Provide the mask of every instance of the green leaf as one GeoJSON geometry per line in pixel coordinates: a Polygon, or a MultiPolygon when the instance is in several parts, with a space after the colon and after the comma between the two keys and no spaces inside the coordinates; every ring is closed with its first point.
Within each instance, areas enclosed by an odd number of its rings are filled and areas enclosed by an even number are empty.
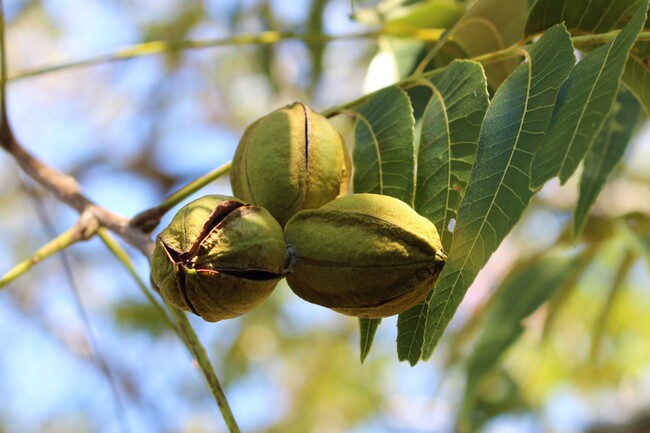
{"type": "Polygon", "coordinates": [[[644,59],[637,54],[633,50],[626,64],[622,79],[642,105],[645,111],[646,115],[650,116],[650,68],[644,64],[644,59]]]}
{"type": "Polygon", "coordinates": [[[395,85],[374,93],[363,105],[354,109],[357,114],[353,155],[354,172],[353,187],[355,193],[372,193],[388,195],[399,199],[412,206],[414,197],[415,179],[414,119],[410,102],[407,94],[395,85]]]}
{"type": "Polygon", "coordinates": [[[587,152],[603,125],[615,99],[629,52],[645,20],[649,0],[644,0],[643,4],[615,39],[587,54],[573,69],[560,91],[548,134],[536,153],[533,163],[531,187],[535,189],[541,186],[548,180],[557,175],[563,184],[571,176],[587,152]]]}
{"type": "Polygon", "coordinates": [[[524,330],[522,323],[524,319],[533,313],[573,276],[579,256],[570,257],[562,256],[550,256],[542,259],[525,268],[518,270],[507,277],[491,307],[486,313],[483,326],[474,350],[468,361],[467,372],[467,381],[465,399],[469,402],[482,379],[496,367],[499,360],[503,355],[517,340],[522,334],[524,330]]]}
{"type": "Polygon", "coordinates": [[[398,327],[397,346],[397,352],[399,361],[408,361],[412,367],[421,359],[428,306],[426,301],[398,315],[397,329],[398,327]]]}
{"type": "MultiPolygon", "coordinates": [[[[433,93],[423,115],[421,137],[418,152],[418,166],[416,188],[415,209],[434,223],[438,229],[444,247],[447,251],[451,244],[451,232],[447,229],[450,223],[456,216],[458,207],[468,181],[475,156],[482,122],[489,102],[484,72],[479,64],[468,61],[455,61],[427,82],[433,93]]],[[[421,357],[421,350],[424,339],[424,328],[427,312],[427,304],[423,303],[399,315],[398,324],[397,350],[400,361],[408,360],[411,365],[415,365],[421,357]]]]}
{"type": "Polygon", "coordinates": [[[422,130],[418,154],[415,205],[416,211],[430,220],[436,225],[444,248],[448,250],[451,245],[451,233],[448,229],[451,220],[455,219],[460,201],[467,185],[476,154],[481,126],[489,103],[485,75],[480,64],[468,61],[455,61],[430,80],[429,85],[434,92],[425,110],[422,121],[422,130]]]}
{"type": "MultiPolygon", "coordinates": [[[[650,64],[646,63],[650,60],[650,41],[638,40],[634,45],[630,53],[623,73],[622,80],[624,84],[628,87],[641,103],[647,115],[650,115],[650,64]]],[[[585,41],[576,44],[576,48],[584,52],[589,52],[603,43],[594,41],[585,41]]],[[[646,29],[641,31],[647,31],[648,23],[645,23],[646,29]]]]}
{"type": "Polygon", "coordinates": [[[360,359],[363,364],[366,358],[370,351],[374,337],[378,328],[379,324],[381,323],[381,319],[369,319],[359,318],[360,334],[360,359]]]}
{"type": "Polygon", "coordinates": [[[424,359],[430,357],[436,345],[475,277],[527,207],[531,194],[527,187],[531,161],[538,142],[546,130],[558,90],[568,74],[575,60],[569,35],[564,27],[560,25],[548,30],[538,42],[530,46],[527,60],[518,67],[497,91],[488,110],[482,127],[476,160],[465,195],[460,205],[453,241],[448,261],[429,300],[423,354],[424,359]]]}
{"type": "MultiPolygon", "coordinates": [[[[372,193],[388,195],[399,199],[412,206],[414,198],[415,178],[414,120],[408,95],[398,87],[392,86],[376,92],[363,104],[355,109],[357,117],[353,155],[354,171],[353,188],[355,193],[372,193]]],[[[360,320],[361,344],[361,356],[362,362],[369,352],[375,333],[380,321],[376,319],[360,320]]]]}
{"type": "Polygon", "coordinates": [[[595,141],[585,159],[583,172],[580,183],[580,192],[574,218],[574,235],[577,239],[589,211],[606,182],[607,178],[621,159],[629,142],[641,111],[639,103],[629,91],[622,89],[617,98],[617,102],[610,113],[603,129],[595,141]]]}
{"type": "Polygon", "coordinates": [[[604,33],[616,28],[620,28],[634,13],[644,1],[642,0],[538,0],[531,9],[526,24],[525,32],[527,36],[541,32],[555,24],[562,23],[571,31],[578,30],[590,33],[604,33]]]}

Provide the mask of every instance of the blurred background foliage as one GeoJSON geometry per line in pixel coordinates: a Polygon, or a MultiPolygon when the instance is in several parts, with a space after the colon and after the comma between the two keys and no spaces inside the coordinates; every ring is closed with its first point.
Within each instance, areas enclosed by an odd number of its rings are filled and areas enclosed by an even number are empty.
{"type": "MultiPolygon", "coordinates": [[[[650,172],[650,126],[640,122],[624,160],[601,195],[579,241],[571,236],[571,217],[577,198],[577,182],[548,184],[476,280],[431,361],[413,367],[397,362],[395,318],[384,320],[371,353],[362,366],[359,361],[357,321],[300,301],[283,282],[263,306],[239,319],[211,325],[191,318],[209,351],[243,432],[447,432],[461,426],[473,431],[500,432],[643,431],[644,412],[650,405],[650,172]]],[[[301,99],[317,110],[344,103],[407,75],[427,50],[423,42],[393,37],[361,38],[322,43],[288,40],[269,45],[235,45],[194,50],[186,49],[78,68],[37,72],[42,68],[112,52],[121,47],[158,40],[173,44],[188,39],[216,39],[238,34],[274,31],[340,34],[362,32],[387,22],[395,28],[449,26],[461,17],[468,4],[449,1],[434,15],[422,13],[432,2],[317,0],[176,1],[170,0],[11,0],[6,1],[10,113],[17,136],[37,157],[78,178],[89,197],[112,210],[129,216],[154,205],[189,181],[230,160],[244,127],[255,119],[286,103],[301,99]]],[[[200,374],[173,333],[166,328],[126,272],[96,238],[35,267],[0,295],[0,432],[212,432],[226,430],[200,374]]],[[[37,188],[21,174],[7,155],[0,153],[0,269],[6,270],[76,222],[76,215],[37,188]]],[[[221,179],[200,193],[231,193],[227,179],[221,179]]],[[[459,47],[445,46],[433,64],[445,64],[459,47]]],[[[491,85],[499,84],[506,63],[488,71],[491,85]]],[[[129,248],[144,279],[148,272],[146,260],[129,248]]],[[[350,136],[350,124],[345,118],[336,124],[350,136]]]]}

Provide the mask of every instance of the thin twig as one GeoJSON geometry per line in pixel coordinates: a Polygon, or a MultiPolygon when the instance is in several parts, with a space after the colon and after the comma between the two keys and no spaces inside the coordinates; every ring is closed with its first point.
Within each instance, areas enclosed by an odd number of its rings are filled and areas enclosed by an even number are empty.
{"type": "Polygon", "coordinates": [[[161,203],[154,207],[141,212],[134,216],[130,223],[131,227],[137,228],[147,233],[152,232],[160,222],[161,218],[176,205],[191,195],[215,180],[223,176],[229,172],[233,162],[227,162],[227,163],[208,173],[194,180],[169,196],[161,203]]]}
{"type": "MultiPolygon", "coordinates": [[[[95,224],[110,229],[146,255],[150,246],[149,236],[143,232],[130,227],[128,218],[114,213],[102,207],[95,204],[83,194],[80,186],[74,178],[58,171],[35,158],[21,146],[15,138],[5,114],[0,131],[0,146],[13,157],[22,170],[42,187],[51,193],[61,202],[66,204],[74,209],[81,215],[91,215],[92,217],[85,220],[90,225],[95,224]]],[[[6,113],[3,106],[2,112],[6,113]]]]}
{"type": "MultiPolygon", "coordinates": [[[[230,408],[229,404],[205,349],[186,316],[183,312],[166,303],[165,305],[176,323],[175,325],[171,322],[171,326],[181,337],[181,339],[200,367],[203,374],[222,414],[223,418],[231,433],[241,433],[230,408]]],[[[115,243],[105,231],[100,229],[99,235],[107,245],[112,253],[125,265],[140,288],[144,291],[147,298],[151,298],[151,295],[147,289],[146,285],[139,276],[136,271],[127,255],[116,242],[115,243]]],[[[150,299],[155,306],[160,305],[154,300],[150,299]]],[[[163,312],[167,322],[171,319],[163,312]]]]}
{"type": "MultiPolygon", "coordinates": [[[[66,204],[74,209],[81,215],[90,215],[82,219],[90,226],[97,226],[105,227],[113,231],[146,255],[150,253],[149,249],[151,243],[147,234],[130,227],[128,218],[114,213],[94,203],[82,193],[82,190],[77,180],[47,165],[34,157],[19,143],[12,130],[7,111],[6,84],[7,80],[4,5],[0,0],[0,147],[12,156],[20,168],[30,177],[45,189],[51,193],[61,202],[66,204]]],[[[80,231],[85,232],[84,227],[80,231]]]]}
{"type": "Polygon", "coordinates": [[[45,245],[37,250],[31,257],[22,261],[0,278],[0,289],[4,288],[11,282],[31,269],[34,265],[55,254],[61,252],[70,246],[80,241],[89,239],[95,233],[98,228],[96,221],[89,213],[84,213],[73,227],[65,232],[57,236],[45,245]]]}
{"type": "MultiPolygon", "coordinates": [[[[521,45],[515,44],[507,48],[473,57],[465,60],[474,61],[483,64],[487,64],[511,58],[518,57],[526,54],[521,45]]],[[[417,71],[407,77],[386,87],[391,87],[396,86],[405,89],[416,86],[421,85],[422,80],[430,79],[441,72],[447,65],[426,71],[421,73],[417,71]]],[[[375,92],[340,105],[332,107],[321,112],[323,116],[330,118],[340,114],[348,112],[349,110],[362,104],[370,98],[375,92]]]]}
{"type": "Polygon", "coordinates": [[[171,313],[185,339],[189,344],[189,348],[199,365],[203,366],[207,364],[211,368],[202,368],[202,371],[212,393],[220,409],[230,433],[240,433],[240,430],[235,419],[222,387],[213,369],[206,351],[191,325],[185,313],[168,304],[167,307],[171,313]]]}
{"type": "Polygon", "coordinates": [[[100,228],[98,232],[98,235],[110,251],[120,262],[127,270],[151,305],[155,308],[163,320],[179,337],[181,341],[185,342],[178,328],[173,321],[162,305],[154,296],[145,282],[141,279],[128,255],[120,245],[115,240],[106,229],[100,228]]]}
{"type": "Polygon", "coordinates": [[[73,61],[21,72],[9,78],[9,82],[63,70],[91,66],[99,64],[124,60],[138,57],[190,49],[199,49],[238,45],[267,45],[290,40],[299,40],[312,43],[324,43],[338,41],[360,39],[374,39],[382,32],[378,31],[371,31],[341,35],[330,35],[318,33],[306,33],[267,31],[257,34],[242,34],[224,38],[209,40],[151,41],[121,48],[113,52],[73,61]]]}

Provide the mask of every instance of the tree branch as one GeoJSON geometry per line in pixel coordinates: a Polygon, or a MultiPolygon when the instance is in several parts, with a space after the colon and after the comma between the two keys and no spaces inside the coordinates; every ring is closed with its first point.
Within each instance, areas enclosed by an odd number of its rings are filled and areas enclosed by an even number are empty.
{"type": "Polygon", "coordinates": [[[151,253],[153,245],[148,235],[134,228],[129,225],[130,219],[97,205],[84,195],[78,182],[73,178],[41,162],[24,149],[15,138],[6,116],[6,111],[2,110],[3,114],[2,125],[0,129],[0,146],[13,157],[20,168],[42,187],[51,193],[61,202],[66,204],[75,210],[81,215],[87,216],[79,222],[84,222],[88,225],[80,230],[83,232],[94,225],[106,228],[114,232],[148,257],[151,253]]]}
{"type": "Polygon", "coordinates": [[[95,233],[98,226],[107,228],[114,232],[149,257],[153,248],[153,245],[148,235],[129,226],[130,219],[112,212],[95,204],[83,194],[80,186],[75,179],[43,163],[29,153],[17,140],[12,130],[8,117],[6,88],[7,78],[5,33],[4,24],[4,8],[1,0],[0,1],[0,147],[12,156],[23,171],[45,189],[51,193],[60,201],[70,206],[83,216],[78,222],[88,225],[84,227],[76,227],[82,233],[86,233],[92,228],[95,233]]]}
{"type": "Polygon", "coordinates": [[[130,222],[130,226],[141,230],[146,233],[151,233],[160,222],[161,218],[177,204],[202,188],[230,171],[232,164],[233,163],[229,162],[194,180],[169,196],[160,204],[152,208],[143,211],[134,216],[130,222]]]}

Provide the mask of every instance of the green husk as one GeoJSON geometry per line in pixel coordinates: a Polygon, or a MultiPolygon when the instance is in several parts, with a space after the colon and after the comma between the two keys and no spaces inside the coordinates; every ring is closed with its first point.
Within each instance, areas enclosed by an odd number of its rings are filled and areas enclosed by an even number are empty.
{"type": "Polygon", "coordinates": [[[283,276],[286,252],[282,229],[275,219],[263,208],[246,204],[232,197],[216,195],[210,195],[199,198],[180,209],[171,222],[158,236],[152,259],[152,280],[165,300],[179,309],[192,312],[211,322],[239,316],[254,308],[267,298],[283,276]]]}
{"type": "Polygon", "coordinates": [[[435,226],[400,200],[391,197],[373,194],[353,194],[335,200],[319,209],[300,211],[285,226],[285,239],[295,255],[295,263],[287,278],[288,284],[296,294],[306,300],[335,310],[345,314],[367,318],[385,317],[400,313],[421,302],[433,287],[446,259],[435,226]]]}
{"type": "Polygon", "coordinates": [[[317,208],[347,192],[350,179],[350,162],[342,137],[326,118],[314,112],[308,107],[300,103],[295,103],[275,111],[253,123],[245,132],[235,153],[230,177],[233,193],[241,199],[266,208],[283,225],[297,212],[303,209],[317,208]]]}

